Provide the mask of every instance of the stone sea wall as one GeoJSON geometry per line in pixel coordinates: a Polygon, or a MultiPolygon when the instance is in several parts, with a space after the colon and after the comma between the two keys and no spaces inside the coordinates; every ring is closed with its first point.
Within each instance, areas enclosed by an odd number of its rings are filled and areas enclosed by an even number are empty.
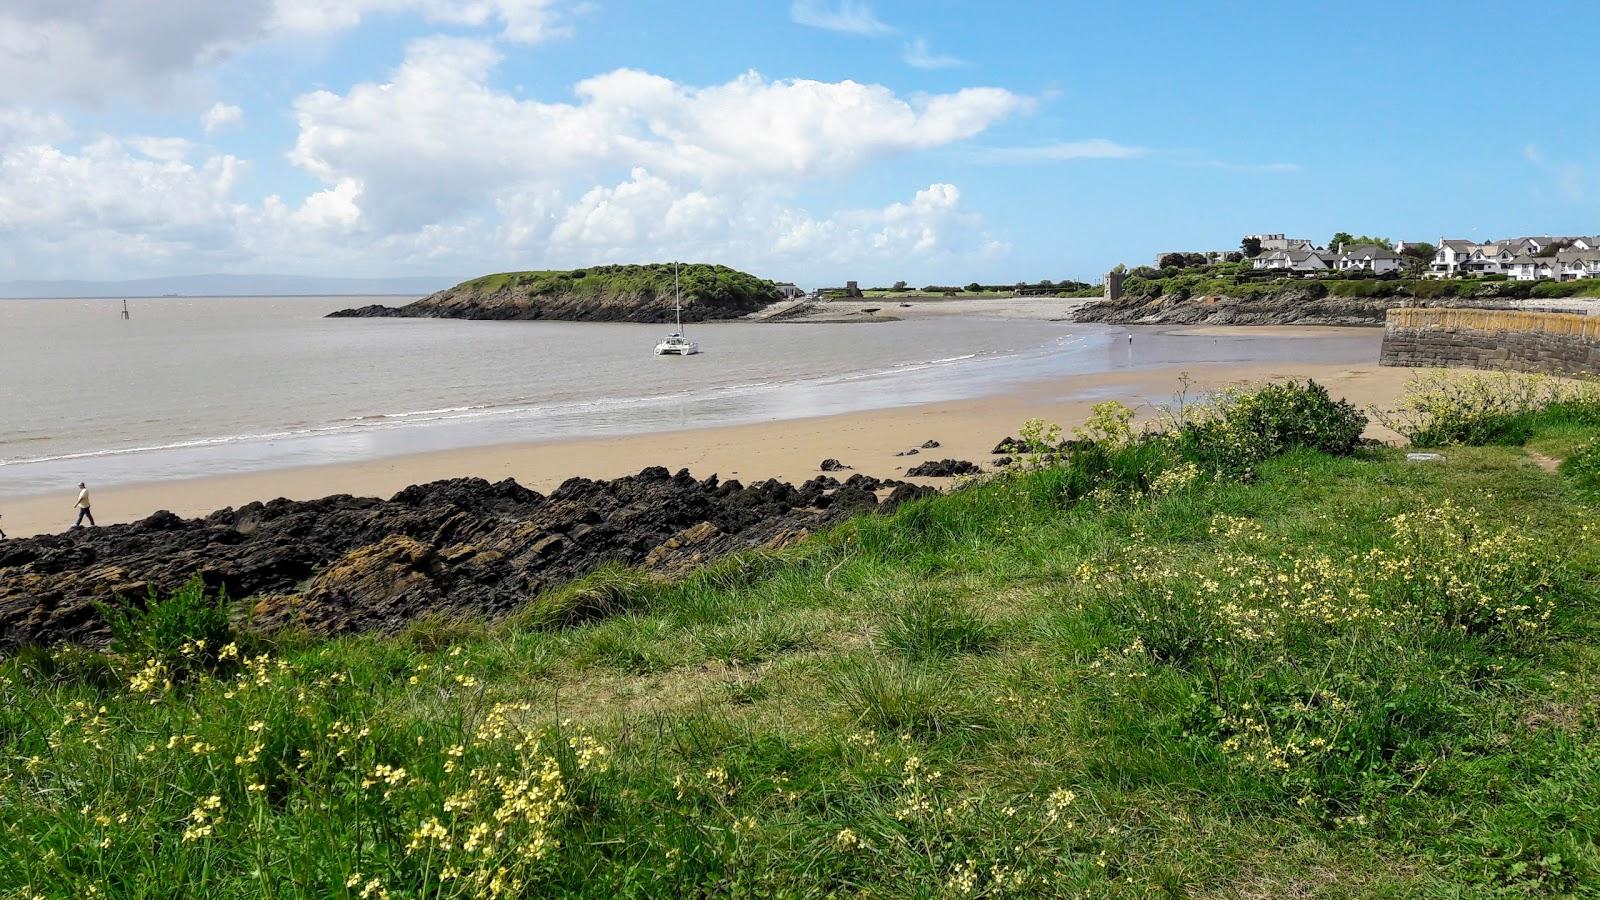
{"type": "Polygon", "coordinates": [[[1388,311],[1380,361],[1381,365],[1408,367],[1455,367],[1560,374],[1600,373],[1600,316],[1542,312],[1448,308],[1396,308],[1388,311]]]}

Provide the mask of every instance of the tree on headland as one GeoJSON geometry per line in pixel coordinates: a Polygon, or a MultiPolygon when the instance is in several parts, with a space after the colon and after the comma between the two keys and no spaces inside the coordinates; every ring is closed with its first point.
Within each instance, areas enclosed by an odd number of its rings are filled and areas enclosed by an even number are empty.
{"type": "Polygon", "coordinates": [[[1253,236],[1242,238],[1241,245],[1241,249],[1243,257],[1253,259],[1259,256],[1262,251],[1262,244],[1260,239],[1253,236]]]}
{"type": "Polygon", "coordinates": [[[1393,250],[1392,241],[1386,238],[1362,235],[1358,237],[1342,231],[1334,234],[1327,246],[1330,250],[1338,250],[1341,245],[1348,247],[1359,246],[1377,246],[1393,250]]]}
{"type": "Polygon", "coordinates": [[[1242,262],[1245,257],[1243,253],[1239,251],[1229,251],[1224,257],[1225,262],[1234,263],[1242,262]]]}
{"type": "Polygon", "coordinates": [[[968,284],[965,288],[965,291],[970,292],[980,292],[983,290],[983,286],[976,282],[968,284]]]}
{"type": "Polygon", "coordinates": [[[907,288],[907,283],[904,280],[895,282],[892,288],[893,291],[905,291],[907,288]]]}
{"type": "Polygon", "coordinates": [[[1169,252],[1161,255],[1158,259],[1158,267],[1162,269],[1180,269],[1185,267],[1186,263],[1185,254],[1177,252],[1169,252]]]}
{"type": "Polygon", "coordinates": [[[1407,243],[1401,253],[1406,269],[1410,272],[1418,272],[1424,269],[1433,259],[1438,249],[1433,244],[1426,242],[1407,243]]]}
{"type": "Polygon", "coordinates": [[[1539,258],[1549,258],[1554,257],[1562,250],[1568,249],[1571,245],[1571,242],[1566,240],[1554,240],[1539,249],[1535,256],[1539,258]]]}

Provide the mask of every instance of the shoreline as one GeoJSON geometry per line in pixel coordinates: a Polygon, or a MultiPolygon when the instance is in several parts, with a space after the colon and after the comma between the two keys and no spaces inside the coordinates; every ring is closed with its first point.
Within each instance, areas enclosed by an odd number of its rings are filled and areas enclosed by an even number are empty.
{"type": "MultiPolygon", "coordinates": [[[[99,525],[135,522],[163,509],[191,519],[217,510],[280,497],[304,500],[339,494],[387,497],[410,485],[456,477],[511,478],[532,489],[547,493],[572,476],[599,479],[632,475],[647,467],[686,468],[699,478],[714,474],[748,483],[773,478],[796,484],[820,474],[819,461],[835,457],[858,473],[896,479],[917,462],[949,458],[970,460],[988,469],[993,446],[1031,417],[1060,423],[1068,432],[1086,418],[1093,403],[1121,399],[1147,419],[1172,400],[1186,372],[1195,391],[1272,380],[1311,377],[1362,408],[1389,403],[1399,396],[1413,370],[1362,364],[1277,362],[1242,364],[1204,364],[1072,375],[1026,383],[1010,393],[857,412],[609,438],[584,438],[487,445],[355,461],[97,488],[90,483],[99,525]],[[902,458],[894,454],[936,439],[942,446],[902,458]]],[[[0,528],[17,538],[65,530],[72,523],[71,495],[12,497],[0,509],[0,528]]],[[[920,483],[946,487],[950,479],[912,479],[920,483]]]]}

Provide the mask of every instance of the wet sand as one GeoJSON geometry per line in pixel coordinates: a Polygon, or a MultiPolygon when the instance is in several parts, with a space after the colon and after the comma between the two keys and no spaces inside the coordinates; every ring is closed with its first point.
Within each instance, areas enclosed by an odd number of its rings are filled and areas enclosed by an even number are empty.
{"type": "MultiPolygon", "coordinates": [[[[1412,370],[1361,365],[1286,363],[1245,365],[1206,365],[1065,376],[989,397],[826,416],[625,437],[474,447],[355,462],[101,488],[92,485],[96,518],[101,525],[135,521],[161,508],[189,517],[268,498],[310,499],[333,494],[388,496],[408,485],[452,477],[513,478],[537,490],[549,491],[571,476],[611,478],[654,465],[751,482],[771,477],[796,482],[819,475],[818,463],[829,456],[876,477],[901,477],[905,469],[927,459],[957,458],[987,465],[993,445],[1029,418],[1044,418],[1070,428],[1085,420],[1092,404],[1114,398],[1137,408],[1143,418],[1153,418],[1174,398],[1186,370],[1196,387],[1215,388],[1289,378],[1314,378],[1359,406],[1389,405],[1400,395],[1412,370]],[[943,446],[909,458],[894,455],[931,439],[943,446]]],[[[17,498],[6,502],[0,524],[13,537],[63,530],[72,523],[74,492],[56,496],[17,498]]],[[[1297,330],[1301,339],[1314,339],[1314,329],[1297,330]]],[[[1381,438],[1394,437],[1375,429],[1368,433],[1381,438]]],[[[948,480],[930,479],[927,484],[948,484],[948,480]]]]}

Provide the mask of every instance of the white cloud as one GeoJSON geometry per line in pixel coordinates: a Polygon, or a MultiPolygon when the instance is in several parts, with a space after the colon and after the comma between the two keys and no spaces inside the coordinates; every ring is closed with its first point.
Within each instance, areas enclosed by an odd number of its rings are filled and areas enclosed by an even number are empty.
{"type": "Polygon", "coordinates": [[[242,209],[231,197],[248,165],[231,155],[212,155],[196,163],[187,160],[188,143],[177,139],[150,138],[125,141],[102,137],[72,153],[47,144],[17,145],[0,152],[0,243],[34,264],[62,263],[79,272],[157,265],[173,259],[188,264],[197,257],[228,254],[233,248],[231,232],[242,209]]]}
{"type": "Polygon", "coordinates": [[[567,5],[557,0],[275,0],[271,26],[283,30],[318,33],[354,28],[365,17],[375,14],[418,14],[430,23],[480,28],[498,23],[505,39],[524,44],[534,44],[572,34],[567,5]]]}
{"type": "Polygon", "coordinates": [[[1061,161],[1088,159],[1127,159],[1143,157],[1149,154],[1148,149],[1121,144],[1104,138],[1095,138],[1072,141],[1062,141],[1032,146],[993,148],[982,155],[987,159],[998,162],[1028,162],[1061,161]]]}
{"type": "Polygon", "coordinates": [[[0,8],[0,102],[36,103],[60,100],[97,104],[127,92],[154,97],[197,95],[194,73],[263,40],[345,30],[374,15],[416,15],[431,23],[477,28],[496,28],[503,39],[522,44],[534,44],[572,34],[571,19],[584,7],[569,0],[203,0],[70,0],[11,0],[0,8]]]}
{"type": "Polygon", "coordinates": [[[270,10],[269,0],[237,0],[197,3],[187,0],[76,0],[72,2],[25,1],[8,3],[0,11],[0,101],[38,102],[56,100],[102,103],[108,92],[128,90],[158,92],[168,91],[173,80],[229,54],[240,45],[260,38],[270,10]]]}
{"type": "Polygon", "coordinates": [[[877,18],[868,4],[862,0],[793,0],[791,7],[791,19],[801,25],[861,36],[881,36],[895,33],[896,29],[877,18]]]}
{"type": "Polygon", "coordinates": [[[965,61],[955,56],[933,52],[925,38],[919,37],[907,44],[903,51],[902,58],[905,63],[915,68],[924,69],[938,69],[960,67],[967,65],[965,61]]]}
{"type": "Polygon", "coordinates": [[[43,113],[23,107],[0,107],[0,149],[16,144],[33,143],[50,143],[65,140],[71,136],[72,130],[63,117],[55,113],[43,113]]]}
{"type": "Polygon", "coordinates": [[[243,117],[243,109],[238,106],[217,101],[202,114],[201,123],[204,130],[208,135],[230,126],[240,123],[243,117]]]}
{"type": "Polygon", "coordinates": [[[492,88],[487,80],[500,55],[486,42],[437,37],[413,43],[405,61],[384,84],[359,84],[343,94],[324,91],[300,97],[295,107],[301,133],[289,158],[329,184],[351,178],[364,184],[363,207],[386,229],[413,227],[487,204],[501,191],[599,176],[634,166],[693,183],[722,184],[749,178],[798,179],[844,174],[879,159],[963,140],[1030,106],[1028,99],[997,88],[974,88],[928,97],[902,98],[885,87],[848,81],[768,80],[753,71],[724,84],[698,88],[636,70],[618,70],[578,83],[575,104],[520,99],[492,88]]]}
{"type": "Polygon", "coordinates": [[[524,98],[492,86],[501,52],[491,41],[438,36],[415,42],[387,80],[301,95],[293,105],[299,134],[287,158],[321,183],[305,196],[242,200],[246,161],[176,137],[99,138],[73,149],[69,131],[58,118],[12,109],[0,116],[0,258],[25,261],[31,275],[121,276],[206,269],[378,272],[450,271],[676,257],[723,260],[760,271],[808,271],[880,260],[980,258],[1003,247],[977,215],[962,208],[956,187],[940,182],[884,207],[814,211],[800,199],[815,181],[840,179],[884,161],[962,141],[1030,108],[1031,100],[1002,89],[978,87],[930,96],[902,96],[883,86],[846,81],[772,80],[753,72],[710,86],[685,85],[647,72],[620,69],[582,81],[560,102],[524,98]]]}

